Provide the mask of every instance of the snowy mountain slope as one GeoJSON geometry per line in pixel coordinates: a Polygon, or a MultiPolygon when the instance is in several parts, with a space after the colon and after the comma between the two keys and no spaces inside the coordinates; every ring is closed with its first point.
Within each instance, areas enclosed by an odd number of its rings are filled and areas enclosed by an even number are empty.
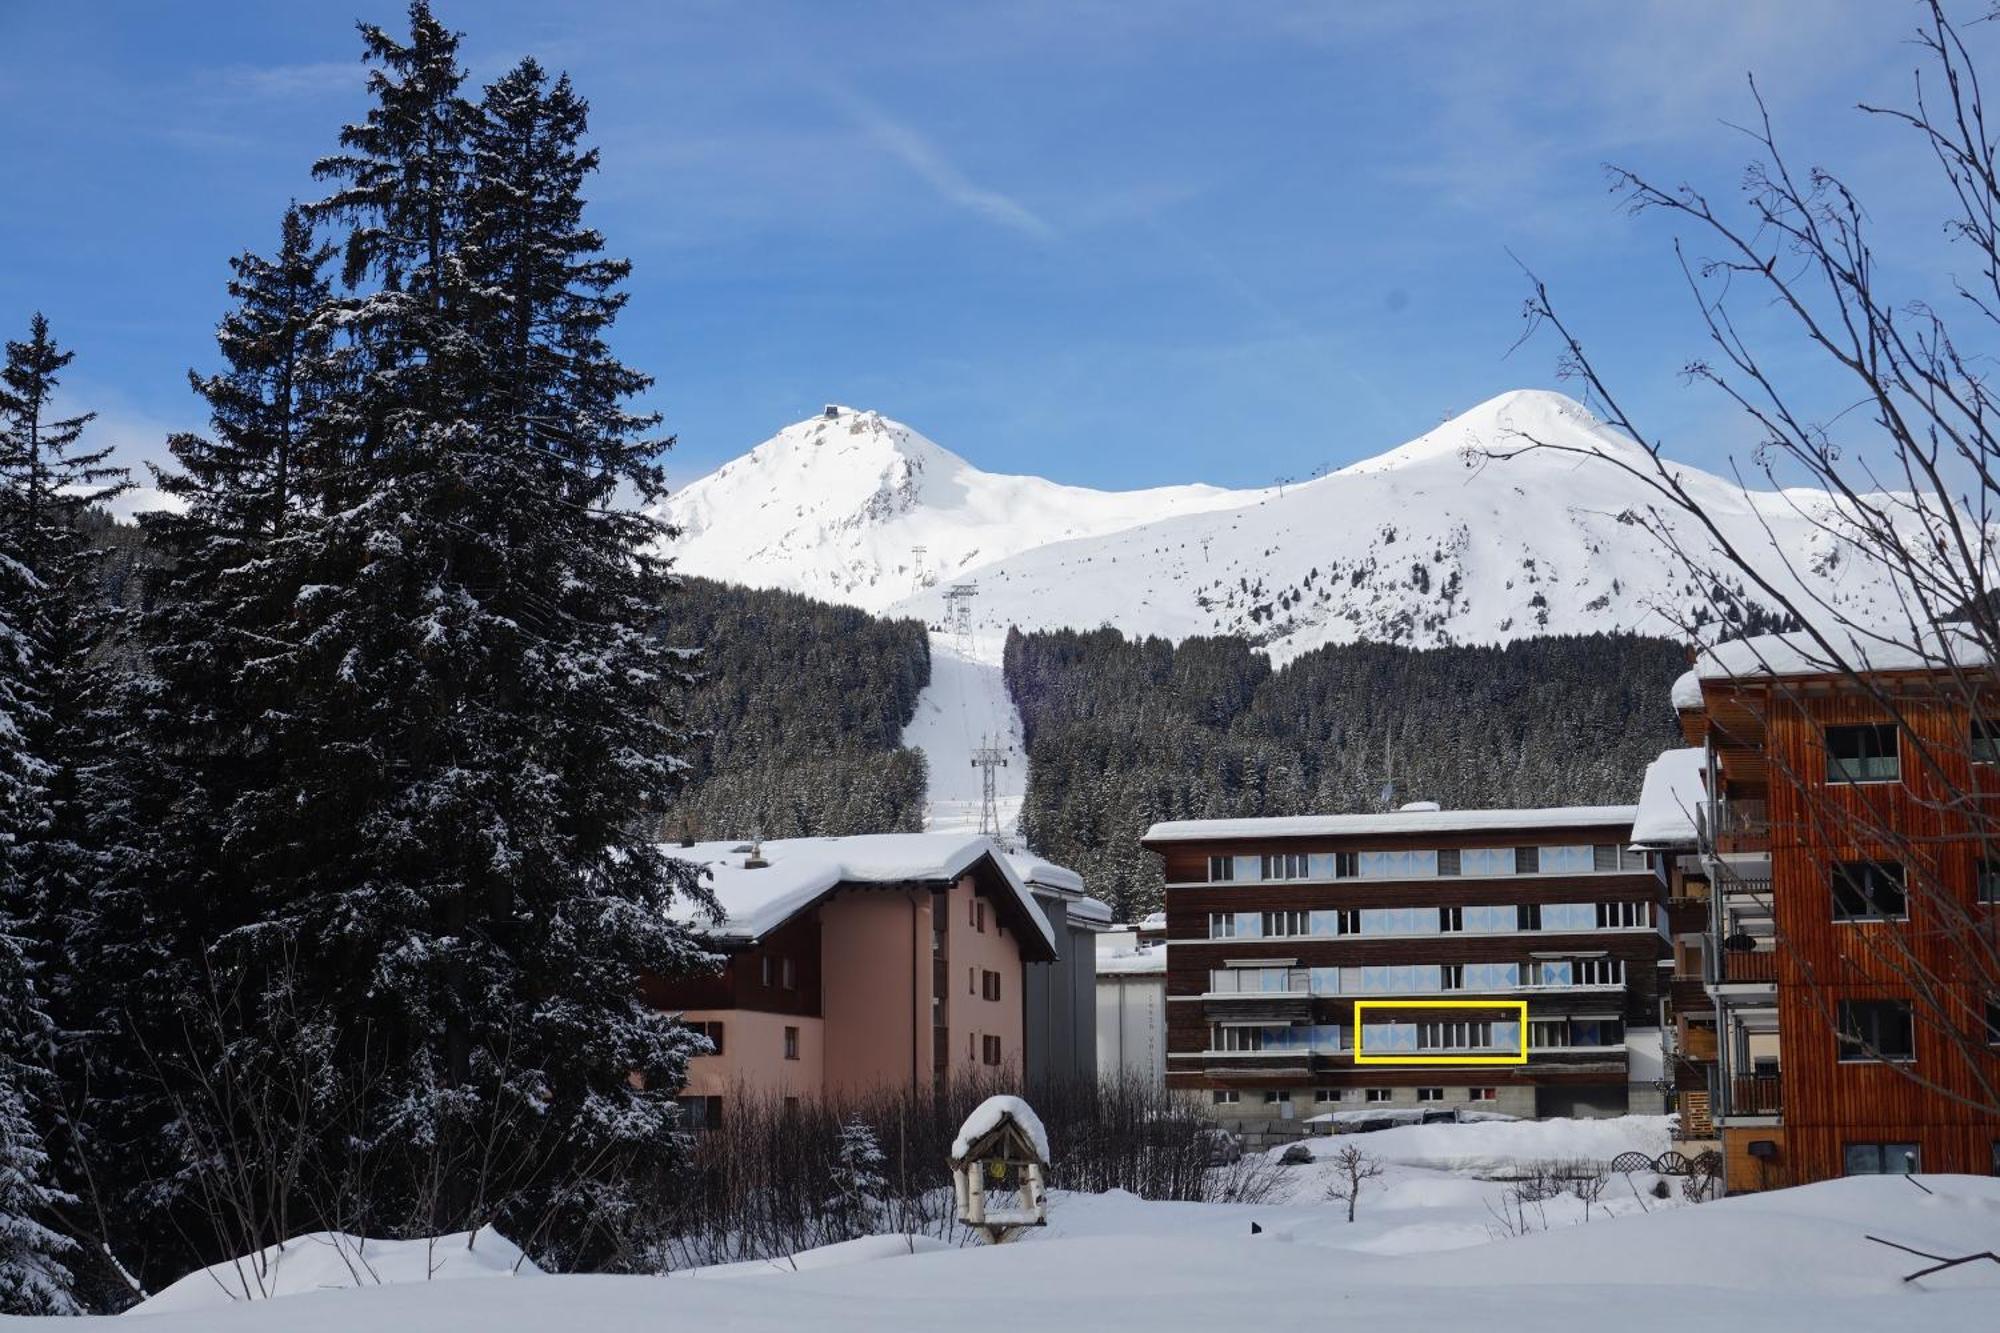
{"type": "MultiPolygon", "coordinates": [[[[974,614],[983,625],[1033,628],[1111,624],[1138,634],[1239,634],[1263,644],[1280,661],[1326,643],[1362,640],[1421,645],[1503,642],[1533,635],[1623,629],[1671,636],[1712,601],[1634,516],[1659,503],[1643,483],[1606,461],[1545,449],[1502,461],[1472,457],[1479,451],[1519,448],[1525,437],[1649,464],[1637,447],[1558,394],[1521,392],[1502,396],[1391,452],[1234,509],[1175,516],[1110,534],[1038,547],[967,572],[980,586],[974,614]]],[[[1785,554],[1770,566],[1786,582],[1863,615],[1890,602],[1876,575],[1842,556],[1824,528],[1828,502],[1816,492],[1749,492],[1714,476],[1683,468],[1685,482],[1742,551],[1785,554]]],[[[944,611],[936,590],[926,588],[888,609],[937,620],[944,611]]],[[[1681,540],[1707,547],[1689,522],[1681,522],[1681,540]]]]}
{"type": "Polygon", "coordinates": [[[682,532],[672,549],[683,571],[756,586],[775,586],[878,613],[924,583],[947,585],[965,570],[1056,541],[1106,533],[1180,513],[1241,506],[1259,493],[1192,485],[1115,493],[981,471],[907,427],[873,412],[836,407],[792,426],[670,497],[663,512],[682,532]]]}
{"type": "Polygon", "coordinates": [[[1008,765],[995,771],[998,830],[1009,838],[1015,833],[1025,796],[1027,773],[1020,715],[1007,691],[998,661],[1001,635],[976,636],[970,645],[955,643],[955,636],[933,633],[931,639],[932,681],[918,697],[915,713],[902,736],[904,746],[924,750],[928,766],[926,831],[978,830],[982,803],[982,774],[972,763],[973,749],[989,742],[1007,751],[1008,765]]]}
{"type": "MultiPolygon", "coordinates": [[[[1468,458],[1476,450],[1519,448],[1525,437],[1644,461],[1636,446],[1560,394],[1522,390],[1495,398],[1409,443],[1301,486],[1238,492],[1195,486],[1111,494],[982,472],[912,431],[871,411],[803,421],[667,501],[666,512],[686,533],[673,547],[683,570],[731,581],[781,587],[943,624],[951,582],[977,581],[972,613],[987,657],[1007,628],[1115,626],[1131,634],[1250,636],[1281,660],[1327,642],[1494,643],[1532,635],[1622,629],[1667,633],[1711,600],[1630,516],[1656,502],[1642,483],[1606,462],[1545,450],[1501,462],[1468,458]],[[922,579],[911,552],[928,547],[922,579]]],[[[1723,478],[1684,468],[1682,475],[1744,550],[1769,553],[1774,539],[1805,589],[1860,613],[1888,604],[1882,588],[1821,529],[1827,502],[1816,492],[1747,492],[1723,478]]]]}

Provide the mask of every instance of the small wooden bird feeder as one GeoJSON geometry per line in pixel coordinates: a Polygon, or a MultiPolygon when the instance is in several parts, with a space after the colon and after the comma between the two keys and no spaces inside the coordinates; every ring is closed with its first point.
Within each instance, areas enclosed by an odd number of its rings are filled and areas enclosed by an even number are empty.
{"type": "Polygon", "coordinates": [[[1026,1228],[1046,1225],[1046,1177],[1048,1169],[1046,1135],[1036,1114],[1019,1097],[995,1096],[980,1105],[964,1123],[953,1146],[951,1161],[959,1222],[985,1234],[991,1244],[1004,1244],[1026,1228]]]}

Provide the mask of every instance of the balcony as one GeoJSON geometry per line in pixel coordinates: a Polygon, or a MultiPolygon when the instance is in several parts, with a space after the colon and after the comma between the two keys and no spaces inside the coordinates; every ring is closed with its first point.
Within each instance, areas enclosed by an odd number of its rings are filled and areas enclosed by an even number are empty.
{"type": "Polygon", "coordinates": [[[1722,854],[1746,854],[1768,853],[1770,849],[1770,830],[1767,803],[1760,799],[1725,799],[1715,803],[1714,850],[1722,854]]]}
{"type": "Polygon", "coordinates": [[[1722,974],[1717,980],[1722,983],[1775,983],[1777,979],[1776,951],[1756,951],[1752,952],[1725,952],[1721,954],[1722,974]]]}
{"type": "Polygon", "coordinates": [[[1729,1095],[1726,1116],[1781,1116],[1783,1112],[1782,1077],[1779,1073],[1731,1077],[1727,1081],[1729,1095]]]}
{"type": "Polygon", "coordinates": [[[1691,1062],[1712,1064],[1718,1060],[1718,1035],[1714,1027],[1690,1025],[1682,1022],[1678,1032],[1681,1057],[1691,1062]]]}
{"type": "Polygon", "coordinates": [[[1710,916],[1709,901],[1704,898],[1673,898],[1668,900],[1660,921],[1662,934],[1669,939],[1679,936],[1702,933],[1708,929],[1710,916]]]}
{"type": "Polygon", "coordinates": [[[1695,1015],[1712,1016],[1714,1012],[1714,1002],[1706,988],[1706,983],[1699,979],[1676,978],[1668,982],[1668,996],[1669,1004],[1674,1015],[1695,1015]]]}

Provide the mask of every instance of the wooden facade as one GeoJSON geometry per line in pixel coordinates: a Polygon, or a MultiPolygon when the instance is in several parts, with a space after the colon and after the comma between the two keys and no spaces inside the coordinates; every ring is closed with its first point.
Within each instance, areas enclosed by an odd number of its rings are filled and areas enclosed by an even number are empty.
{"type": "MultiPolygon", "coordinates": [[[[1165,824],[1149,834],[1145,844],[1162,858],[1167,891],[1168,1086],[1209,1092],[1287,1090],[1315,1097],[1371,1089],[1493,1090],[1531,1115],[1546,1104],[1595,1112],[1625,1109],[1630,1073],[1625,1049],[1534,1052],[1526,1065],[1357,1066],[1350,1050],[1215,1055],[1208,1050],[1215,1024],[1337,1024],[1351,1034],[1356,999],[1393,1007],[1396,994],[1212,994],[1210,973],[1226,966],[1283,965],[1294,969],[1494,963],[1528,965],[1538,957],[1613,958],[1623,963],[1623,985],[1523,990],[1453,990],[1424,998],[1530,1000],[1529,1020],[1612,1015],[1631,1028],[1653,1028],[1658,1022],[1657,982],[1662,943],[1649,913],[1660,891],[1652,870],[1628,860],[1604,872],[1210,882],[1210,857],[1575,846],[1621,848],[1631,829],[1629,810],[1620,818],[1560,827],[1540,817],[1523,828],[1435,829],[1399,834],[1368,820],[1369,833],[1187,837],[1165,824]],[[1208,938],[1211,913],[1522,906],[1582,902],[1640,905],[1636,925],[1626,928],[1261,938],[1208,938]]],[[[1423,1014],[1370,1007],[1370,1021],[1423,1014]]],[[[1464,1017],[1518,1018],[1497,1008],[1464,1017]]]]}
{"type": "Polygon", "coordinates": [[[1710,856],[1721,868],[1767,859],[1782,1094],[1779,1125],[1723,1130],[1731,1191],[1822,1180],[1844,1174],[1849,1146],[1914,1144],[1920,1171],[1987,1173],[2000,1169],[2000,1121],[1993,1090],[2000,1087],[2000,1046],[1981,1047],[1977,1039],[1986,1006],[2000,1000],[2000,906],[1980,903],[1977,873],[1993,828],[1995,773],[1971,758],[1974,718],[1961,693],[1922,673],[1871,677],[1886,698],[1835,677],[1704,680],[1701,716],[1683,728],[1706,735],[1722,802],[1755,812],[1755,819],[1712,820],[1710,856]],[[1906,885],[1906,919],[1844,920],[1835,905],[1834,867],[1852,861],[1901,865],[1906,885]],[[1895,1062],[1872,1058],[1839,1041],[1837,1017],[1845,1001],[1888,1001],[1910,1007],[1914,1058],[1895,1062]],[[1859,781],[1829,771],[1828,727],[1895,726],[1898,761],[1895,776],[1859,781]],[[1762,1140],[1762,1157],[1748,1156],[1748,1144],[1762,1140]]]}

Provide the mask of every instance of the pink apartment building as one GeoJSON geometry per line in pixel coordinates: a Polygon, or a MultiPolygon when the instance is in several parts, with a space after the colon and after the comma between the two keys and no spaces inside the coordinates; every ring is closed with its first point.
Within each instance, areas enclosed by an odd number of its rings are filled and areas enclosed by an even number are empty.
{"type": "Polygon", "coordinates": [[[704,843],[669,849],[675,857],[706,865],[724,920],[700,923],[727,966],[713,978],[644,984],[648,1001],[706,1029],[718,1052],[692,1060],[683,1102],[692,1126],[718,1126],[736,1097],[834,1098],[892,1087],[927,1088],[957,1076],[1018,1074],[1024,1067],[1025,965],[1056,959],[1056,935],[1020,867],[988,838],[962,834],[887,834],[749,843],[704,843]]]}

